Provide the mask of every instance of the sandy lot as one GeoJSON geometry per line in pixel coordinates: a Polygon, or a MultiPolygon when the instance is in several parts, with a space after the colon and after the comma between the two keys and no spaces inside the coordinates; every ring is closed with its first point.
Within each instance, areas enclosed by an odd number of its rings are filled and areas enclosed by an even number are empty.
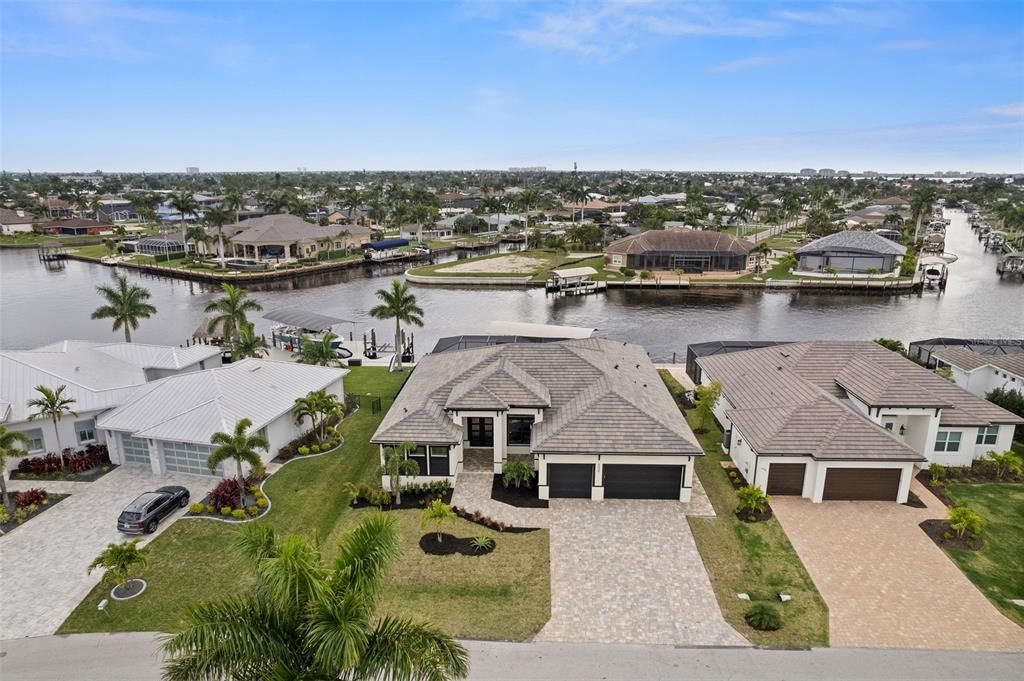
{"type": "Polygon", "coordinates": [[[529,256],[517,255],[506,255],[499,257],[463,263],[436,269],[435,273],[441,274],[448,273],[491,273],[514,274],[531,274],[546,265],[546,260],[529,256]]]}

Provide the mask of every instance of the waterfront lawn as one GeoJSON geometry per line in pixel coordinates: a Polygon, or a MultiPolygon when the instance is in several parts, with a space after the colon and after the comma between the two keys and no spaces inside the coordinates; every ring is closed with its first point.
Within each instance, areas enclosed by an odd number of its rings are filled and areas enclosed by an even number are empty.
{"type": "MultiPolygon", "coordinates": [[[[418,510],[398,512],[404,556],[393,564],[382,605],[382,613],[407,615],[440,623],[459,636],[518,640],[536,632],[547,619],[549,604],[547,532],[498,536],[500,550],[490,556],[466,558],[486,562],[453,568],[461,559],[457,556],[438,559],[424,555],[417,545],[420,535],[418,510]],[[442,569],[433,560],[448,561],[442,569]]],[[[97,610],[98,603],[109,596],[109,584],[95,587],[61,626],[59,634],[108,631],[172,631],[181,621],[188,604],[241,591],[253,583],[252,567],[229,548],[239,528],[213,520],[180,519],[150,543],[149,565],[139,573],[149,584],[145,595],[127,602],[110,601],[106,614],[97,610]]],[[[326,556],[332,556],[342,531],[353,526],[364,511],[352,509],[340,486],[347,482],[376,484],[378,469],[378,448],[368,442],[408,374],[392,373],[381,367],[353,367],[345,380],[347,393],[364,395],[370,392],[383,397],[384,410],[374,415],[367,406],[348,417],[340,425],[346,442],[336,454],[293,461],[271,477],[264,486],[273,506],[261,520],[283,534],[317,532],[322,539],[326,556]]],[[[467,537],[488,532],[481,528],[455,525],[456,534],[467,537]]]]}
{"type": "Polygon", "coordinates": [[[979,590],[1007,617],[1024,628],[1024,609],[1006,600],[1024,597],[1024,573],[1021,569],[1021,558],[1024,554],[1024,484],[1006,483],[972,484],[952,483],[948,487],[948,494],[956,503],[966,505],[981,515],[986,521],[983,533],[984,545],[979,551],[947,549],[947,553],[979,590]]]}
{"type": "MultiPolygon", "coordinates": [[[[722,433],[715,423],[710,423],[706,433],[697,436],[706,455],[697,459],[695,470],[717,514],[714,518],[688,517],[697,546],[710,577],[720,607],[727,622],[756,645],[779,648],[802,648],[828,646],[828,609],[776,518],[757,523],[744,523],[735,518],[736,494],[721,463],[729,458],[721,449],[722,433]],[[776,631],[757,631],[745,623],[743,616],[752,603],[737,598],[737,593],[750,593],[752,600],[770,600],[782,614],[783,627],[776,631]],[[780,603],[776,597],[779,592],[792,595],[792,602],[780,603]]],[[[694,430],[701,424],[692,409],[685,417],[694,430]]]]}
{"type": "Polygon", "coordinates": [[[549,271],[569,261],[568,256],[549,250],[535,249],[505,253],[497,253],[417,267],[410,270],[410,274],[422,276],[479,278],[484,277],[527,278],[541,276],[542,281],[549,271]],[[517,256],[535,259],[538,265],[532,270],[524,272],[503,272],[499,270],[490,272],[447,271],[448,269],[461,265],[505,258],[511,256],[517,256]]]}

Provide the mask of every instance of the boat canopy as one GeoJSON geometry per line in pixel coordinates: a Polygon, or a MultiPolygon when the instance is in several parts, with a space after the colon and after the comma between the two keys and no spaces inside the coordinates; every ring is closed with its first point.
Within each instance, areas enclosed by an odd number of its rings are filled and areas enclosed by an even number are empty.
{"type": "Polygon", "coordinates": [[[350,321],[313,312],[289,308],[279,308],[265,314],[264,318],[273,321],[311,331],[325,331],[338,324],[345,323],[354,323],[350,321]]]}
{"type": "Polygon", "coordinates": [[[391,238],[382,240],[372,241],[363,245],[363,249],[371,248],[375,250],[384,250],[396,248],[409,245],[409,240],[401,238],[391,238]]]}

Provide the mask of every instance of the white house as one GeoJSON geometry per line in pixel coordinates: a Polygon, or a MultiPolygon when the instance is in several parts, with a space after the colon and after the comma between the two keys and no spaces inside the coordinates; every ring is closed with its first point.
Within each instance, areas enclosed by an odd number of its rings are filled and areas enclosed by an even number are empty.
{"type": "Polygon", "coordinates": [[[407,457],[417,462],[421,473],[412,480],[454,479],[463,469],[498,474],[509,457],[526,457],[538,471],[539,497],[628,498],[690,499],[694,459],[703,452],[641,346],[594,338],[496,345],[428,354],[420,362],[372,438],[380,447],[382,464],[390,448],[408,442],[415,444],[407,457]]]}
{"type": "Polygon", "coordinates": [[[932,356],[937,360],[937,366],[950,368],[955,383],[964,389],[979,397],[983,397],[994,389],[1013,390],[1024,394],[1024,353],[1004,354],[983,354],[967,348],[949,348],[933,352],[932,356]]]}
{"type": "MultiPolygon", "coordinates": [[[[104,412],[121,404],[133,390],[151,380],[164,376],[221,366],[221,350],[216,346],[196,345],[184,348],[130,343],[107,343],[67,340],[31,350],[15,351],[0,351],[0,422],[11,430],[25,432],[30,439],[27,455],[58,451],[58,444],[64,448],[76,448],[95,443],[104,443],[103,434],[96,428],[96,418],[104,412]],[[53,389],[66,385],[65,395],[75,400],[71,407],[79,416],[61,419],[58,433],[49,419],[29,419],[34,411],[27,403],[40,395],[34,388],[40,385],[53,389]]],[[[8,464],[15,468],[17,461],[8,464]]]]}
{"type": "MultiPolygon", "coordinates": [[[[223,367],[201,372],[174,375],[140,386],[118,407],[100,416],[96,425],[104,434],[112,463],[147,465],[155,473],[173,472],[208,475],[207,458],[212,450],[211,438],[215,432],[232,432],[239,419],[248,418],[254,423],[250,432],[260,432],[269,440],[269,451],[260,453],[265,463],[274,458],[280,448],[309,430],[309,422],[297,423],[292,411],[296,399],[318,390],[325,390],[344,401],[343,377],[347,370],[260,359],[247,359],[223,367]]],[[[215,473],[221,475],[236,475],[230,461],[215,473]]]]}
{"type": "Polygon", "coordinates": [[[33,231],[33,215],[19,208],[17,210],[0,207],[0,233],[5,234],[12,234],[22,232],[29,232],[33,231]]]}
{"type": "Polygon", "coordinates": [[[720,382],[723,391],[714,411],[725,432],[724,446],[748,482],[771,494],[803,496],[812,500],[864,499],[906,501],[915,467],[925,467],[934,462],[949,466],[966,466],[992,450],[1009,450],[1015,426],[1024,420],[982,399],[874,342],[815,341],[728,352],[696,358],[702,383],[720,382]]]}

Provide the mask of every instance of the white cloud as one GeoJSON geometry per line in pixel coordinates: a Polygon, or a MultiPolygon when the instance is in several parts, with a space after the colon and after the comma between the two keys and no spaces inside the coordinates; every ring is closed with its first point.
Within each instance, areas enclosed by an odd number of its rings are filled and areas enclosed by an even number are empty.
{"type": "Polygon", "coordinates": [[[729,61],[718,64],[712,68],[712,72],[717,73],[725,73],[736,72],[768,65],[774,64],[781,60],[781,57],[777,55],[758,55],[729,61]]]}
{"type": "Polygon", "coordinates": [[[986,113],[998,116],[1015,117],[1024,117],[1024,102],[1016,103],[986,107],[982,111],[986,113]]]}

